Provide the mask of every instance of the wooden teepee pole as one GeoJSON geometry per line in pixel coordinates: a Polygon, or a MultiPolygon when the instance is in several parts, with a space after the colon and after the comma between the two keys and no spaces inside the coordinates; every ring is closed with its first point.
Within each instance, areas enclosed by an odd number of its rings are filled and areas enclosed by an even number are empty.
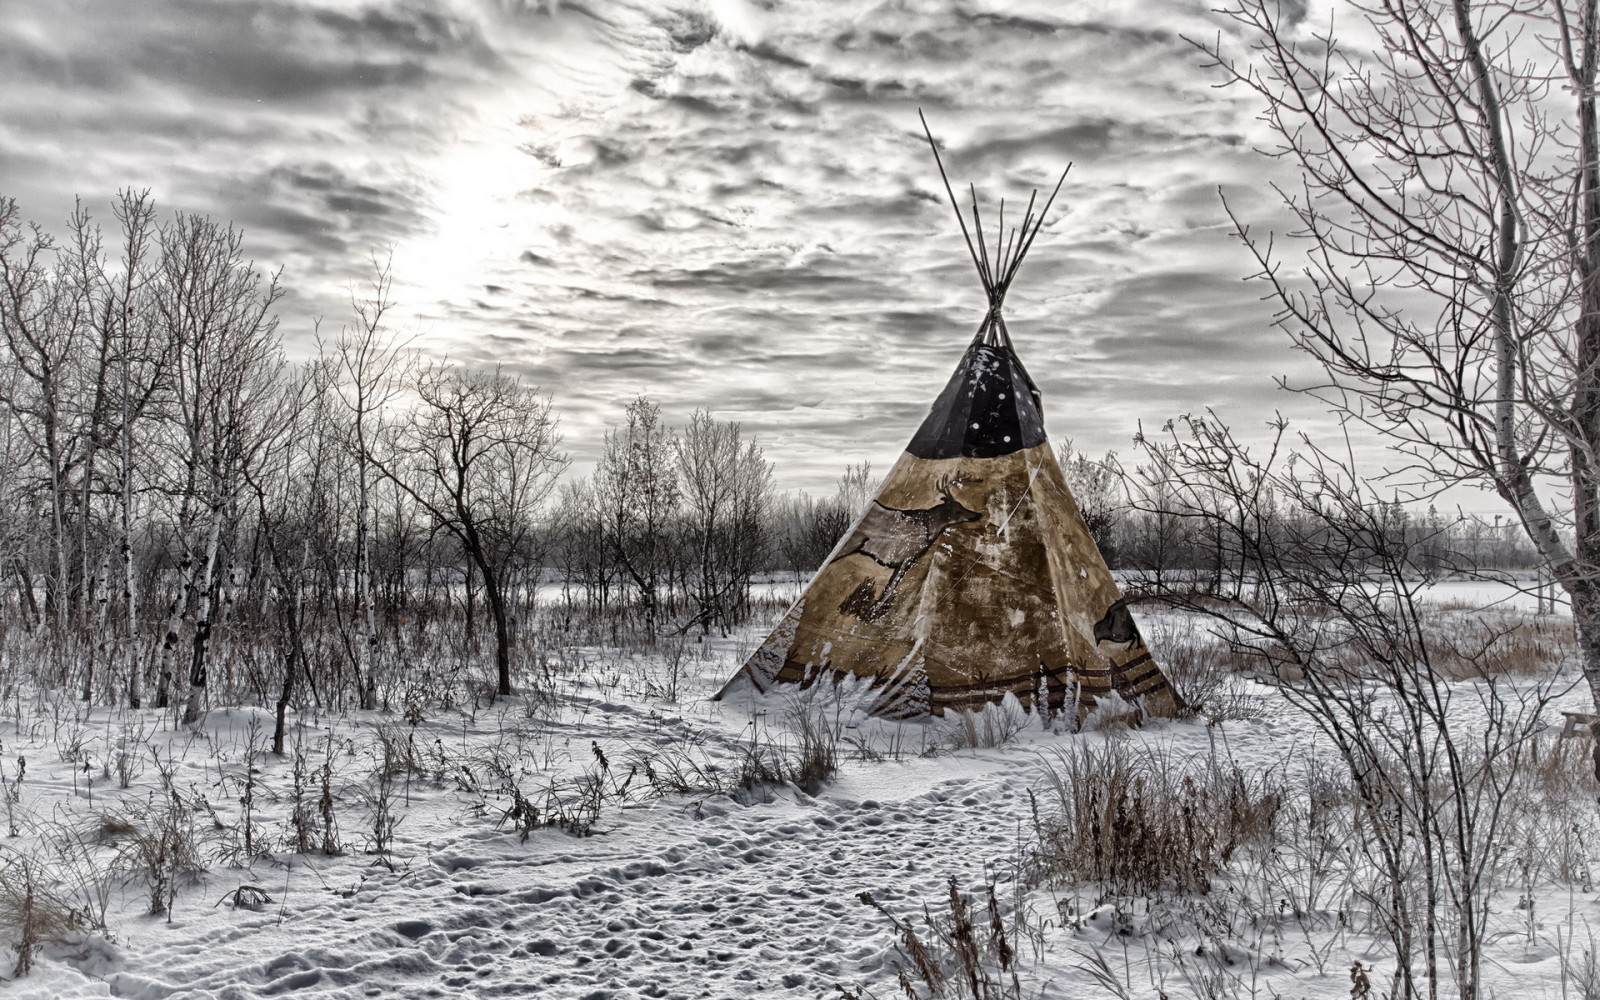
{"type": "Polygon", "coordinates": [[[955,213],[975,267],[987,294],[992,298],[994,286],[984,268],[967,229],[963,215],[955,198],[938,150],[925,117],[919,108],[919,114],[924,130],[933,153],[952,208],[955,213]]]}

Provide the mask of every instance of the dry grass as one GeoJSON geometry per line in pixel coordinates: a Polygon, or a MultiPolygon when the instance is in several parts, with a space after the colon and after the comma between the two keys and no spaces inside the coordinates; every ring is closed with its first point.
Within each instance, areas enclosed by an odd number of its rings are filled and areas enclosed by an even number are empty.
{"type": "MultiPolygon", "coordinates": [[[[1570,619],[1555,616],[1537,617],[1514,612],[1449,610],[1426,606],[1418,637],[1436,674],[1453,681],[1499,677],[1528,678],[1549,677],[1571,666],[1576,655],[1570,619]]],[[[1195,713],[1211,722],[1260,717],[1261,699],[1241,691],[1241,678],[1275,679],[1290,682],[1301,680],[1296,669],[1242,643],[1231,643],[1211,633],[1198,618],[1158,619],[1149,630],[1148,641],[1153,655],[1195,713]]],[[[1368,668],[1354,651],[1347,657],[1333,656],[1329,664],[1354,679],[1368,674],[1368,668]]],[[[1301,621],[1317,621],[1317,609],[1298,609],[1301,621]]]]}
{"type": "Polygon", "coordinates": [[[71,941],[89,928],[83,914],[55,892],[52,879],[37,860],[13,855],[0,864],[0,933],[15,956],[12,975],[21,976],[29,973],[41,947],[47,944],[71,941]]]}
{"type": "Polygon", "coordinates": [[[1594,935],[1591,931],[1576,957],[1572,953],[1574,942],[1570,937],[1560,943],[1560,952],[1562,979],[1562,996],[1578,1000],[1600,1000],[1600,951],[1597,947],[1594,935]]]}
{"type": "Polygon", "coordinates": [[[118,848],[116,867],[127,879],[141,883],[148,899],[148,912],[153,915],[169,915],[179,888],[207,870],[193,809],[177,794],[169,791],[166,800],[149,805],[125,800],[120,812],[103,814],[98,825],[101,836],[118,848]]]}
{"type": "Polygon", "coordinates": [[[1523,777],[1529,789],[1548,797],[1576,801],[1588,801],[1593,799],[1597,791],[1593,767],[1593,738],[1562,739],[1553,731],[1548,737],[1534,741],[1523,764],[1523,777]]]}
{"type": "Polygon", "coordinates": [[[390,724],[378,724],[373,731],[377,774],[390,779],[414,776],[427,776],[436,782],[441,780],[446,764],[437,752],[429,756],[417,743],[413,726],[406,729],[390,724]]]}
{"type": "MultiPolygon", "coordinates": [[[[1024,996],[1018,959],[1019,927],[1001,906],[992,881],[981,894],[967,896],[953,877],[948,881],[948,894],[937,911],[925,905],[921,933],[913,923],[896,916],[865,891],[857,897],[889,920],[897,934],[897,957],[892,960],[900,990],[908,1000],[1020,1000],[1024,996]]],[[[836,987],[849,1000],[873,1000],[874,995],[859,986],[852,988],[836,987]]]]}
{"type": "Polygon", "coordinates": [[[246,884],[242,884],[225,895],[219,903],[226,901],[230,903],[231,907],[237,909],[260,910],[274,901],[272,896],[264,889],[258,886],[246,884]]]}
{"type": "Polygon", "coordinates": [[[726,790],[725,768],[713,760],[704,733],[692,732],[686,736],[675,739],[661,746],[645,749],[633,748],[629,750],[629,759],[643,774],[649,787],[658,795],[686,795],[721,792],[726,790]]]}
{"type": "Polygon", "coordinates": [[[838,772],[840,738],[838,728],[819,712],[799,711],[791,718],[791,727],[798,740],[795,752],[786,764],[786,778],[807,794],[815,796],[838,772]]]}
{"type": "Polygon", "coordinates": [[[815,795],[838,773],[842,723],[813,708],[795,705],[787,714],[786,725],[777,731],[751,726],[747,738],[720,754],[703,733],[692,733],[647,749],[631,748],[627,759],[651,790],[658,795],[705,795],[726,794],[744,803],[769,799],[771,788],[789,783],[809,795],[815,795]]]}
{"type": "Polygon", "coordinates": [[[1212,878],[1224,873],[1236,852],[1248,844],[1272,844],[1286,793],[1278,776],[1247,777],[1236,766],[1209,758],[1198,761],[1178,758],[1174,753],[1115,741],[1098,748],[1083,745],[1055,749],[1046,759],[1055,810],[1039,819],[1036,860],[1042,879],[1057,884],[1097,883],[1114,895],[1157,895],[1164,892],[1199,893],[1210,891],[1212,878]]]}
{"type": "Polygon", "coordinates": [[[1424,621],[1424,636],[1428,642],[1431,663],[1437,673],[1451,680],[1469,680],[1493,677],[1536,678],[1554,675],[1575,661],[1576,652],[1570,620],[1556,617],[1536,617],[1513,614],[1476,613],[1472,614],[1439,614],[1424,621]]]}
{"type": "Polygon", "coordinates": [[[1571,885],[1590,891],[1594,885],[1594,847],[1600,840],[1595,834],[1597,788],[1593,773],[1593,741],[1587,738],[1563,739],[1553,730],[1530,741],[1514,775],[1499,775],[1498,782],[1511,788],[1509,815],[1502,857],[1507,879],[1527,890],[1540,884],[1571,885]]]}
{"type": "Polygon", "coordinates": [[[570,779],[540,774],[521,753],[491,746],[469,763],[462,763],[457,780],[463,789],[487,796],[497,801],[496,828],[510,828],[524,841],[541,828],[557,828],[577,837],[588,836],[599,819],[608,790],[604,778],[609,762],[601,759],[607,766],[599,770],[593,769],[570,779]]]}
{"type": "Polygon", "coordinates": [[[994,748],[1014,743],[1030,722],[1030,717],[1010,695],[1000,704],[986,704],[977,710],[948,712],[936,725],[936,744],[944,748],[954,750],[994,748]]]}

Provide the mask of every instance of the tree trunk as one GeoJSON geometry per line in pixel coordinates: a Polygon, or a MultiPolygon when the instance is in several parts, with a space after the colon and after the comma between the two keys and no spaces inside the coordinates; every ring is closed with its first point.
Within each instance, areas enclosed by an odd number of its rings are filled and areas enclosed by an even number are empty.
{"type": "Polygon", "coordinates": [[[470,557],[464,568],[464,639],[469,650],[475,641],[476,621],[476,593],[474,585],[474,571],[475,563],[470,557]]]}
{"type": "Polygon", "coordinates": [[[219,581],[216,571],[216,564],[220,542],[222,514],[222,505],[214,502],[195,625],[189,674],[189,687],[183,714],[183,722],[188,725],[197,722],[200,714],[200,698],[207,684],[207,660],[212,623],[219,581]]]}
{"type": "MultiPolygon", "coordinates": [[[[1592,449],[1600,440],[1600,160],[1600,126],[1597,121],[1594,87],[1596,72],[1596,4],[1591,0],[1585,4],[1579,27],[1584,37],[1583,60],[1577,74],[1580,161],[1575,242],[1580,309],[1576,325],[1577,357],[1573,412],[1577,440],[1571,449],[1575,552],[1579,572],[1574,579],[1564,581],[1571,600],[1576,637],[1581,653],[1581,663],[1596,709],[1600,711],[1600,607],[1600,593],[1592,577],[1600,561],[1600,468],[1594,467],[1592,449]]],[[[1600,740],[1595,740],[1593,762],[1596,778],[1600,780],[1600,740]]]]}
{"type": "Polygon", "coordinates": [[[511,638],[508,613],[500,579],[483,554],[479,552],[473,555],[483,580],[486,601],[489,606],[494,625],[496,646],[497,692],[498,696],[508,696],[514,693],[511,681],[510,655],[511,651],[511,638]]]}
{"type": "Polygon", "coordinates": [[[371,570],[369,519],[370,502],[364,431],[362,424],[362,413],[357,412],[358,477],[357,544],[357,594],[362,631],[360,660],[361,708],[372,711],[377,705],[376,692],[379,645],[375,616],[371,570]]]}
{"type": "MultiPolygon", "coordinates": [[[[1600,161],[1600,146],[1593,90],[1596,28],[1594,4],[1587,4],[1580,26],[1584,35],[1578,117],[1580,151],[1573,254],[1578,277],[1579,313],[1576,324],[1576,363],[1571,410],[1573,437],[1570,452],[1575,551],[1568,552],[1537,496],[1517,437],[1518,399],[1517,335],[1510,305],[1522,262],[1515,168],[1504,132],[1504,113],[1483,46],[1472,21],[1470,0],[1453,0],[1456,28],[1474,75],[1498,198],[1494,260],[1495,281],[1490,301],[1496,371],[1495,442],[1498,454],[1497,490],[1518,513],[1531,540],[1572,599],[1575,631],[1579,633],[1582,667],[1596,705],[1600,711],[1600,648],[1583,638],[1585,619],[1593,623],[1596,600],[1591,576],[1600,562],[1600,472],[1590,462],[1589,449],[1600,443],[1600,161]],[[1579,604],[1591,604],[1590,612],[1580,615],[1579,604]]],[[[1596,741],[1593,770],[1600,780],[1600,743],[1596,741]]]]}
{"type": "Polygon", "coordinates": [[[194,585],[191,553],[185,551],[179,570],[179,582],[178,591],[169,608],[167,625],[160,648],[155,707],[161,710],[169,706],[172,689],[172,665],[184,621],[187,616],[189,595],[194,585]]]}
{"type": "MultiPolygon", "coordinates": [[[[1583,670],[1594,703],[1600,710],[1600,588],[1586,581],[1580,585],[1568,588],[1573,620],[1574,633],[1583,670]]],[[[1593,764],[1596,778],[1600,781],[1600,736],[1593,740],[1593,764]]]]}
{"type": "Polygon", "coordinates": [[[30,630],[41,622],[39,606],[34,591],[34,585],[25,560],[19,557],[17,561],[17,573],[19,608],[30,630]]]}
{"type": "Polygon", "coordinates": [[[47,418],[46,434],[46,459],[50,467],[52,532],[52,545],[55,557],[55,585],[47,590],[47,606],[52,611],[58,631],[64,637],[67,631],[70,613],[69,574],[69,558],[66,536],[64,505],[66,485],[61,481],[61,456],[57,438],[57,430],[52,398],[52,411],[47,418]]]}
{"type": "Polygon", "coordinates": [[[283,682],[275,708],[275,721],[272,749],[273,754],[280,757],[284,755],[286,716],[300,672],[305,668],[306,658],[300,618],[302,590],[297,577],[294,596],[289,598],[286,585],[287,581],[275,549],[269,549],[269,554],[273,561],[285,593],[283,603],[283,613],[289,637],[289,642],[285,657],[283,682]]]}

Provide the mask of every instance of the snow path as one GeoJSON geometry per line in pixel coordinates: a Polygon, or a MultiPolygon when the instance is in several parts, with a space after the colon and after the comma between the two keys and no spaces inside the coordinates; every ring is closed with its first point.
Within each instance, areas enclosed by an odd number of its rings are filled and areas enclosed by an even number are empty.
{"type": "MultiPolygon", "coordinates": [[[[889,942],[885,921],[854,898],[860,890],[907,914],[942,895],[950,874],[969,886],[1016,855],[1018,824],[1028,822],[1027,788],[1038,779],[1038,756],[1024,747],[938,759],[855,765],[816,799],[785,789],[769,803],[742,806],[725,797],[660,802],[604,814],[595,836],[585,839],[542,830],[527,841],[471,823],[398,872],[362,866],[367,859],[329,860],[326,889],[297,876],[285,903],[259,912],[182,905],[172,926],[153,920],[125,927],[123,971],[76,983],[70,995],[138,998],[391,997],[485,997],[662,998],[825,995],[837,984],[876,978],[889,942]]],[[[230,889],[211,880],[210,898],[230,889]]]]}

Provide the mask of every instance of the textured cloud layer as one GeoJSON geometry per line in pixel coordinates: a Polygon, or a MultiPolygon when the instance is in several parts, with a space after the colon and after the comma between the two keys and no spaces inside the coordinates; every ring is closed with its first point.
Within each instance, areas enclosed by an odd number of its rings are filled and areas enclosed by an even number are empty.
{"type": "Polygon", "coordinates": [[[1216,89],[1183,35],[1210,37],[1220,25],[1181,0],[772,0],[765,2],[397,0],[20,0],[0,25],[0,61],[15,84],[0,92],[0,184],[34,216],[64,216],[74,193],[100,203],[119,186],[151,187],[162,204],[238,220],[259,260],[286,269],[285,329],[304,338],[318,314],[336,325],[368,253],[393,247],[402,309],[428,349],[474,363],[503,362],[552,391],[563,411],[570,446],[583,459],[629,396],[648,392],[677,418],[702,405],[759,433],[785,484],[824,487],[849,460],[891,461],[943,383],[978,321],[982,298],[916,119],[926,111],[956,182],[972,181],[991,213],[1005,196],[1009,216],[1071,161],[1070,180],[1013,293],[1008,319],[1020,351],[1046,395],[1051,432],[1096,449],[1125,445],[1137,422],[1222,403],[1245,424],[1295,401],[1274,392],[1271,376],[1301,364],[1274,331],[1224,223],[1218,185],[1245,214],[1270,218],[1251,107],[1216,89]]]}

